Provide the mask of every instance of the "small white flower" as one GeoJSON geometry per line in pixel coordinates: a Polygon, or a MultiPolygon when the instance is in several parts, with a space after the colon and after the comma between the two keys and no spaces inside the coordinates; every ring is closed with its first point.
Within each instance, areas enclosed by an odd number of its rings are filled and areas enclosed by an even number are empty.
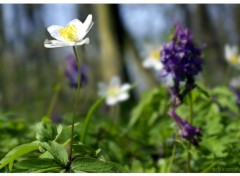
{"type": "Polygon", "coordinates": [[[68,46],[73,46],[87,44],[89,43],[89,38],[84,38],[91,28],[93,24],[92,17],[91,13],[86,19],[84,23],[77,19],[75,19],[70,22],[64,27],[56,25],[53,25],[47,28],[48,31],[53,38],[57,40],[45,40],[44,45],[47,48],[63,47],[68,46]]]}
{"type": "Polygon", "coordinates": [[[129,94],[128,91],[130,88],[131,87],[130,84],[125,84],[121,85],[121,83],[120,78],[115,76],[115,77],[112,78],[109,84],[110,85],[107,85],[103,83],[102,82],[98,84],[99,90],[98,95],[103,97],[106,96],[106,104],[111,106],[117,103],[128,99],[129,98],[129,94]]]}
{"type": "Polygon", "coordinates": [[[238,66],[239,68],[240,64],[240,57],[239,55],[237,46],[232,46],[232,47],[227,44],[226,46],[225,44],[225,57],[227,61],[233,65],[238,66]]]}
{"type": "Polygon", "coordinates": [[[240,77],[236,77],[236,78],[231,79],[230,84],[231,87],[239,88],[240,86],[240,77]]]}
{"type": "Polygon", "coordinates": [[[149,55],[143,62],[143,67],[148,68],[153,68],[157,71],[158,71],[162,70],[163,66],[163,65],[160,60],[160,50],[154,50],[150,51],[149,55]]]}

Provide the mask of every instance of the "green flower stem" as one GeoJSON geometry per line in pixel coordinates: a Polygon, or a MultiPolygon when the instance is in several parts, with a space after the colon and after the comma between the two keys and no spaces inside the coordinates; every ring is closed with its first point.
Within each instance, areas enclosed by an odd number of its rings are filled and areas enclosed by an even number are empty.
{"type": "Polygon", "coordinates": [[[91,120],[92,115],[97,107],[105,100],[105,97],[98,99],[92,106],[88,112],[86,117],[84,121],[83,128],[82,128],[83,130],[81,132],[81,142],[84,143],[86,138],[86,133],[87,135],[88,130],[91,120]]]}
{"type": "MultiPolygon", "coordinates": [[[[190,172],[191,172],[191,151],[190,153],[191,148],[191,144],[189,141],[188,145],[188,149],[187,162],[187,171],[190,172]]],[[[191,124],[192,124],[193,112],[193,106],[192,97],[192,93],[191,92],[189,93],[190,107],[189,122],[191,124]]]]}
{"type": "Polygon", "coordinates": [[[74,125],[76,113],[78,98],[80,91],[81,75],[80,58],[79,60],[77,53],[76,48],[77,47],[73,46],[74,54],[75,54],[78,68],[78,84],[74,99],[74,107],[72,121],[71,136],[70,151],[69,157],[69,161],[71,161],[72,155],[73,140],[74,138],[74,125]]]}
{"type": "Polygon", "coordinates": [[[167,172],[169,173],[171,169],[173,160],[174,160],[174,156],[176,151],[176,142],[174,137],[174,140],[172,152],[171,158],[169,163],[167,172]]]}

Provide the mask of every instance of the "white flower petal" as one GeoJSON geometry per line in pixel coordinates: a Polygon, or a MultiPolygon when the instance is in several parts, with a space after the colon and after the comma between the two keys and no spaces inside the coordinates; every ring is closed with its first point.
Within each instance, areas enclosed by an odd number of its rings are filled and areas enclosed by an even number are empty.
{"type": "Polygon", "coordinates": [[[122,93],[118,96],[117,100],[119,101],[123,101],[128,99],[129,98],[129,94],[125,92],[123,93],[122,93]]]}
{"type": "Polygon", "coordinates": [[[63,47],[68,46],[73,46],[76,44],[73,42],[64,42],[56,40],[45,40],[44,45],[44,47],[49,48],[63,47]]]}
{"type": "Polygon", "coordinates": [[[153,60],[150,58],[148,58],[144,60],[143,63],[143,67],[148,68],[152,67],[153,65],[153,60]]]}
{"type": "Polygon", "coordinates": [[[232,56],[237,55],[238,55],[238,47],[237,46],[233,46],[231,47],[230,45],[226,44],[225,47],[225,58],[228,60],[230,60],[232,56]]]}
{"type": "Polygon", "coordinates": [[[125,92],[129,90],[131,86],[130,84],[125,84],[121,86],[120,90],[121,92],[125,92]]]}
{"type": "Polygon", "coordinates": [[[78,45],[89,44],[90,41],[89,38],[85,38],[85,39],[77,42],[76,41],[74,45],[78,45]]]}
{"type": "Polygon", "coordinates": [[[117,103],[118,102],[116,98],[114,97],[107,97],[106,100],[106,104],[111,106],[117,103]]]}
{"type": "Polygon", "coordinates": [[[225,57],[228,61],[229,60],[232,54],[231,55],[231,50],[229,45],[225,45],[225,57]]]}
{"type": "Polygon", "coordinates": [[[81,39],[87,34],[93,25],[94,24],[92,20],[92,15],[91,14],[89,15],[88,16],[81,27],[82,28],[78,28],[78,37],[81,39]]]}
{"type": "Polygon", "coordinates": [[[83,27],[83,23],[79,20],[78,19],[74,19],[67,24],[67,25],[71,25],[69,26],[74,25],[77,27],[75,28],[79,28],[83,27]]]}
{"type": "Polygon", "coordinates": [[[156,61],[158,62],[154,62],[156,63],[153,65],[155,70],[158,71],[163,69],[163,65],[160,61],[156,61]]]}
{"type": "Polygon", "coordinates": [[[89,42],[89,38],[87,38],[78,42],[69,42],[65,41],[51,40],[45,40],[44,45],[46,48],[51,48],[62,47],[71,46],[75,46],[79,45],[88,44],[89,42]]]}
{"type": "Polygon", "coordinates": [[[54,25],[51,26],[47,28],[47,29],[49,33],[51,36],[52,37],[55,39],[59,40],[60,41],[65,41],[63,37],[61,36],[59,32],[61,28],[62,30],[63,27],[62,26],[54,25]]]}
{"type": "Polygon", "coordinates": [[[119,77],[118,76],[114,76],[111,80],[109,85],[110,87],[114,86],[115,87],[120,87],[121,82],[119,77]]]}
{"type": "Polygon", "coordinates": [[[234,45],[233,47],[232,45],[232,51],[236,56],[238,53],[238,47],[234,45]]]}

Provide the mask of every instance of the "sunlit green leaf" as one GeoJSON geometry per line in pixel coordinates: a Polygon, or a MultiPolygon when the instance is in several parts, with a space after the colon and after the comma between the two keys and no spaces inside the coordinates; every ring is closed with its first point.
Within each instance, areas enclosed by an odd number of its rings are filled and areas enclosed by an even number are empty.
{"type": "Polygon", "coordinates": [[[54,160],[48,159],[34,158],[30,158],[28,159],[27,159],[20,161],[16,163],[15,163],[14,167],[16,167],[16,169],[20,169],[25,172],[33,172],[37,173],[50,172],[58,172],[63,168],[57,164],[54,160]]]}
{"type": "Polygon", "coordinates": [[[16,159],[22,156],[35,150],[38,150],[39,146],[39,142],[31,142],[33,143],[23,144],[18,146],[11,150],[0,162],[0,169],[7,165],[8,164],[12,162],[16,159]]]}
{"type": "Polygon", "coordinates": [[[59,164],[63,166],[66,166],[68,162],[68,156],[67,152],[62,145],[57,143],[58,142],[53,141],[49,141],[48,143],[46,142],[42,143],[41,146],[50,153],[59,164]]]}
{"type": "Polygon", "coordinates": [[[118,169],[121,167],[116,167],[116,165],[111,163],[102,161],[94,158],[86,158],[80,157],[82,158],[76,158],[78,159],[74,160],[71,166],[72,170],[74,170],[76,172],[84,172],[101,173],[105,173],[120,172],[122,171],[118,169]]]}

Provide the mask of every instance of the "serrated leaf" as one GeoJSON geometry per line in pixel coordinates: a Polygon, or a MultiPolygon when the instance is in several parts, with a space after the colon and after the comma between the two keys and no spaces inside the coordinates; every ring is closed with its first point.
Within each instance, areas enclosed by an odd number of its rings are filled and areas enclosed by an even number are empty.
{"type": "Polygon", "coordinates": [[[16,159],[22,156],[35,150],[38,150],[39,146],[39,142],[35,141],[35,142],[20,145],[11,150],[0,162],[0,169],[7,165],[8,164],[12,162],[16,159]]]}
{"type": "Polygon", "coordinates": [[[95,150],[89,146],[84,144],[76,144],[74,145],[73,146],[73,150],[75,154],[83,155],[87,155],[86,154],[94,157],[95,156],[96,156],[95,150]]]}
{"type": "Polygon", "coordinates": [[[57,126],[53,125],[49,123],[40,122],[42,123],[38,124],[36,128],[37,128],[36,139],[42,142],[44,142],[53,141],[56,137],[58,135],[57,126]]]}
{"type": "Polygon", "coordinates": [[[68,156],[67,152],[62,145],[57,143],[58,142],[53,141],[49,141],[47,144],[47,142],[41,143],[41,146],[51,154],[57,162],[59,164],[63,166],[66,166],[68,162],[68,156]]]}
{"type": "Polygon", "coordinates": [[[50,172],[54,172],[62,170],[63,168],[57,164],[54,160],[48,159],[34,158],[30,158],[32,159],[26,159],[19,162],[15,163],[14,167],[16,167],[16,169],[19,169],[25,172],[33,172],[37,173],[50,172]]]}
{"type": "Polygon", "coordinates": [[[41,158],[44,159],[42,158],[49,159],[53,159],[54,157],[47,151],[44,152],[44,153],[39,156],[39,158],[41,158]]]}
{"type": "Polygon", "coordinates": [[[72,170],[74,170],[76,172],[83,172],[100,173],[106,173],[117,172],[121,172],[114,164],[107,162],[102,161],[94,158],[86,158],[82,157],[80,158],[76,158],[78,159],[74,160],[71,166],[72,170]]]}
{"type": "Polygon", "coordinates": [[[227,87],[221,86],[217,86],[219,87],[215,87],[212,91],[213,96],[214,95],[227,96],[233,96],[234,95],[232,91],[227,87]]]}
{"type": "Polygon", "coordinates": [[[210,96],[207,90],[204,89],[198,85],[196,85],[197,90],[207,97],[208,99],[210,96]]]}

